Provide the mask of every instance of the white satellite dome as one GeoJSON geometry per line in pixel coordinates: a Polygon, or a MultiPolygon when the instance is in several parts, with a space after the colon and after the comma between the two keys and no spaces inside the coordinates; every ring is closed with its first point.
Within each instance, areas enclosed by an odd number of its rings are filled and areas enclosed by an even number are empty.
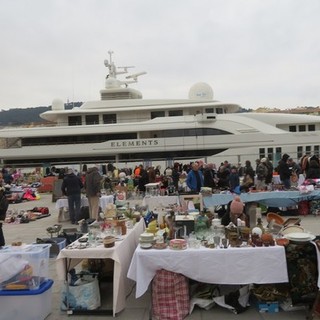
{"type": "Polygon", "coordinates": [[[189,99],[194,100],[200,100],[198,99],[205,100],[213,100],[213,91],[211,87],[211,86],[206,83],[202,82],[200,82],[195,84],[190,88],[189,93],[189,99]]]}
{"type": "Polygon", "coordinates": [[[56,111],[63,110],[64,110],[64,102],[60,99],[54,99],[52,102],[52,110],[56,111]]]}

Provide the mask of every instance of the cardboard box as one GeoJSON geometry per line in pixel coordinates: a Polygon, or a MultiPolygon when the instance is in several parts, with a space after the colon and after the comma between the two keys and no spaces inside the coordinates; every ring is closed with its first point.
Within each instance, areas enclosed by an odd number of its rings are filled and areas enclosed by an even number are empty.
{"type": "Polygon", "coordinates": [[[30,244],[32,245],[12,246],[6,246],[1,250],[0,259],[0,290],[4,290],[11,289],[11,290],[22,289],[36,290],[40,288],[41,283],[48,279],[49,269],[49,251],[52,244],[30,244]]]}
{"type": "Polygon", "coordinates": [[[43,282],[37,290],[29,290],[5,291],[7,290],[0,291],[0,311],[1,309],[0,319],[30,320],[42,320],[46,318],[51,312],[52,300],[52,290],[53,280],[47,280],[43,282]]]}

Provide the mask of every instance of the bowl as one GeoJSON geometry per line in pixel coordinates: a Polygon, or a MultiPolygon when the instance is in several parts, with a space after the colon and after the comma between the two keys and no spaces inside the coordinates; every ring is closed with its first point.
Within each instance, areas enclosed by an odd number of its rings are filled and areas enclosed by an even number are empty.
{"type": "Polygon", "coordinates": [[[273,219],[274,221],[274,222],[280,225],[283,225],[285,220],[284,219],[284,218],[279,215],[275,213],[270,212],[268,213],[266,218],[268,223],[270,223],[273,219]]]}
{"type": "Polygon", "coordinates": [[[277,238],[276,240],[276,244],[281,246],[285,246],[289,244],[289,240],[285,238],[277,238]]]}

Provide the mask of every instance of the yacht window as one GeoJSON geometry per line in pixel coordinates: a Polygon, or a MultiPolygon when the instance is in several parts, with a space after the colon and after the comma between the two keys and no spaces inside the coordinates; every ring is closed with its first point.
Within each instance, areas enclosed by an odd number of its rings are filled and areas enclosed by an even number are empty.
{"type": "Polygon", "coordinates": [[[303,156],[303,147],[302,146],[298,146],[297,149],[297,157],[300,158],[303,156]]]}
{"type": "Polygon", "coordinates": [[[86,125],[92,125],[99,124],[99,116],[97,115],[86,115],[85,118],[86,121],[86,125]]]}
{"type": "Polygon", "coordinates": [[[265,148],[259,148],[259,155],[260,159],[265,157],[265,148]]]}
{"type": "Polygon", "coordinates": [[[205,111],[205,113],[214,113],[214,108],[206,108],[205,111]]]}
{"type": "Polygon", "coordinates": [[[165,111],[152,111],[151,114],[151,119],[153,119],[159,117],[165,117],[165,111]]]}
{"type": "Polygon", "coordinates": [[[297,130],[296,126],[289,126],[289,131],[292,132],[296,132],[297,130]]]}
{"type": "Polygon", "coordinates": [[[319,152],[320,148],[319,150],[319,145],[315,145],[317,146],[314,146],[314,155],[319,156],[319,152]]]}
{"type": "Polygon", "coordinates": [[[224,109],[222,108],[216,108],[216,113],[219,114],[223,114],[224,113],[224,109]]]}
{"type": "Polygon", "coordinates": [[[103,114],[103,124],[108,124],[117,123],[117,118],[116,114],[103,114]]]}
{"type": "Polygon", "coordinates": [[[315,131],[315,125],[313,124],[309,125],[308,126],[308,131],[315,131]]]}
{"type": "Polygon", "coordinates": [[[268,159],[273,159],[273,148],[267,148],[267,155],[268,159]]]}
{"type": "Polygon", "coordinates": [[[189,129],[185,129],[167,130],[163,131],[163,137],[179,137],[198,136],[219,135],[221,135],[231,134],[229,132],[217,129],[205,128],[191,128],[189,129]]]}
{"type": "Polygon", "coordinates": [[[137,134],[133,132],[129,133],[102,134],[83,135],[69,136],[61,136],[47,137],[27,138],[23,138],[21,141],[23,146],[51,145],[62,144],[71,144],[94,143],[99,143],[104,142],[110,140],[122,140],[137,139],[137,134]]]}
{"type": "Polygon", "coordinates": [[[282,153],[282,148],[280,147],[276,147],[275,150],[275,155],[273,161],[274,159],[274,164],[277,164],[280,159],[281,159],[282,153]]]}
{"type": "Polygon", "coordinates": [[[170,110],[168,114],[170,116],[181,116],[183,115],[183,111],[181,110],[170,110]]]}
{"type": "Polygon", "coordinates": [[[81,116],[69,116],[68,119],[68,126],[71,126],[82,125],[82,123],[81,116]]]}
{"type": "Polygon", "coordinates": [[[306,146],[306,154],[311,154],[311,150],[312,150],[311,146],[306,146]]]}
{"type": "Polygon", "coordinates": [[[306,126],[304,125],[299,125],[299,131],[302,132],[306,131],[306,126]]]}

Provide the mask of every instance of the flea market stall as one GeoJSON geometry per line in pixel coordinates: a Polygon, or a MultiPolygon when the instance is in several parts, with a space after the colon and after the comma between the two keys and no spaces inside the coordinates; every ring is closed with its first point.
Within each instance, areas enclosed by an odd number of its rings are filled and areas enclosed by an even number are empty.
{"type": "MultiPolygon", "coordinates": [[[[223,226],[217,224],[217,219],[212,219],[209,227],[208,217],[202,212],[191,216],[188,209],[185,213],[180,211],[175,217],[186,223],[193,217],[195,227],[193,232],[183,233],[182,238],[176,233],[179,239],[171,239],[164,241],[156,235],[153,242],[144,240],[149,237],[147,233],[140,235],[140,244],[135,251],[128,272],[128,277],[136,282],[136,298],[141,297],[151,286],[152,306],[155,311],[154,316],[170,311],[168,305],[181,307],[175,315],[179,319],[183,319],[188,305],[191,311],[188,287],[189,280],[193,282],[225,286],[226,285],[243,287],[247,285],[261,286],[285,284],[287,292],[287,299],[296,303],[313,301],[320,285],[319,276],[319,271],[320,260],[316,237],[299,225],[300,219],[292,218],[285,221],[293,221],[292,225],[282,225],[277,229],[272,229],[275,221],[271,219],[272,224],[267,220],[269,229],[259,229],[261,233],[243,225],[223,226]],[[197,226],[202,220],[202,228],[206,224],[205,229],[198,233],[197,226]],[[184,308],[184,314],[177,315],[184,308]]],[[[244,193],[239,196],[244,203],[253,204],[262,204],[272,207],[287,207],[295,205],[302,201],[320,200],[320,190],[314,190],[306,193],[295,191],[277,191],[244,193]]],[[[226,205],[236,197],[230,193],[222,193],[203,196],[203,207],[208,209],[219,205],[226,205]]],[[[161,206],[169,206],[175,203],[181,203],[180,197],[169,202],[168,197],[150,196],[144,199],[145,204],[156,210],[161,206]]],[[[149,225],[147,231],[157,230],[149,225]]],[[[178,229],[176,223],[173,228],[178,229]]],[[[183,208],[178,206],[178,211],[183,208]]],[[[258,223],[255,219],[254,226],[258,223]]]]}
{"type": "Polygon", "coordinates": [[[125,300],[133,285],[133,281],[127,278],[127,272],[134,252],[138,243],[140,234],[144,231],[144,220],[142,219],[135,224],[133,228],[127,230],[127,234],[118,238],[113,247],[107,248],[101,243],[89,246],[82,246],[81,240],[79,239],[68,247],[60,251],[56,263],[58,276],[60,280],[66,280],[71,269],[78,265],[82,261],[85,259],[112,259],[114,262],[113,277],[113,303],[112,310],[67,310],[68,314],[84,314],[88,313],[97,314],[110,314],[114,316],[119,312],[125,308],[125,300]]]}

